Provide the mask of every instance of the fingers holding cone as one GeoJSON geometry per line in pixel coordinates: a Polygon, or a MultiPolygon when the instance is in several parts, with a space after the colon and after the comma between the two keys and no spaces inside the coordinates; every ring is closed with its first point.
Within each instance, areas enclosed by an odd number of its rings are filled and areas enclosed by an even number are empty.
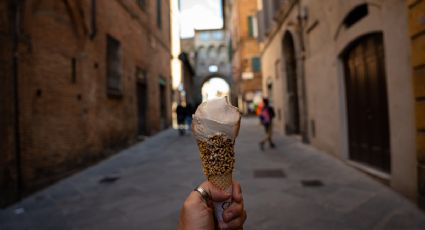
{"type": "MultiPolygon", "coordinates": [[[[221,190],[215,186],[210,182],[208,181],[204,181],[200,186],[208,192],[210,196],[210,203],[211,201],[216,202],[220,202],[228,200],[232,195],[229,193],[225,191],[221,190]]],[[[200,199],[202,199],[201,195],[200,197],[199,195],[200,199]]]]}
{"type": "Polygon", "coordinates": [[[242,229],[243,225],[247,218],[247,216],[246,212],[244,208],[242,193],[240,185],[237,181],[234,181],[233,186],[233,192],[232,196],[233,202],[224,212],[223,215],[223,219],[225,223],[221,226],[223,230],[224,229],[242,229]]]}

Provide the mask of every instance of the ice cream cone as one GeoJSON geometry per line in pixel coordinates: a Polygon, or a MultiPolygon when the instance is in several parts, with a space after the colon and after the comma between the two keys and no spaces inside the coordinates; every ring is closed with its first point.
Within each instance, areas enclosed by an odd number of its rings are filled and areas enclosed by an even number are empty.
{"type": "MultiPolygon", "coordinates": [[[[237,108],[232,106],[225,97],[220,99],[203,102],[198,108],[193,117],[192,129],[198,145],[203,171],[208,180],[216,187],[221,190],[232,193],[232,173],[234,168],[235,158],[234,148],[235,140],[239,131],[241,114],[237,108]]],[[[224,224],[223,219],[223,212],[232,202],[231,197],[229,200],[218,202],[213,202],[215,215],[219,225],[224,224]]]]}
{"type": "Polygon", "coordinates": [[[229,174],[221,175],[216,175],[208,177],[208,181],[209,181],[215,186],[221,190],[226,190],[230,187],[232,186],[232,175],[230,172],[229,174]]]}
{"type": "MultiPolygon", "coordinates": [[[[216,175],[208,177],[208,181],[209,181],[215,186],[221,190],[225,191],[231,194],[232,194],[232,173],[229,173],[221,175],[216,175]]],[[[232,202],[232,197],[227,200],[222,202],[213,202],[215,216],[219,225],[219,229],[222,229],[222,225],[224,224],[223,219],[223,214],[224,210],[230,206],[232,202]]]]}
{"type": "Polygon", "coordinates": [[[223,134],[218,134],[209,138],[208,141],[198,141],[198,145],[203,171],[208,180],[219,189],[224,190],[232,186],[232,174],[234,166],[235,159],[234,158],[234,142],[223,134]]]}

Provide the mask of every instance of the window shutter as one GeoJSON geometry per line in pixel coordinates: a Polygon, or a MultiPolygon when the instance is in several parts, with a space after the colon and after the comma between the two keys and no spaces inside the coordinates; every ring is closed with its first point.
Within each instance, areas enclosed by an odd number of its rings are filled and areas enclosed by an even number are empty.
{"type": "Polygon", "coordinates": [[[254,21],[253,20],[253,16],[248,16],[248,36],[250,37],[254,37],[254,24],[253,26],[254,21]]]}
{"type": "Polygon", "coordinates": [[[107,89],[108,95],[121,96],[122,94],[121,78],[122,74],[122,53],[121,46],[120,42],[111,36],[107,35],[107,89]]]}
{"type": "Polygon", "coordinates": [[[232,47],[233,43],[231,38],[230,37],[228,44],[228,60],[231,61],[232,61],[233,57],[233,45],[232,47]]]}
{"type": "Polygon", "coordinates": [[[261,59],[258,57],[253,57],[251,61],[252,67],[252,71],[255,72],[260,72],[261,70],[261,59]]]}

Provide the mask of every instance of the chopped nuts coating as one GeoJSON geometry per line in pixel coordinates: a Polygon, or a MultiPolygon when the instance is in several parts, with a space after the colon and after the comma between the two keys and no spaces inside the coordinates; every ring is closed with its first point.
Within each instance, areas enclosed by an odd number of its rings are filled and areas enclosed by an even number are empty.
{"type": "Polygon", "coordinates": [[[202,162],[204,174],[208,177],[216,175],[222,175],[232,173],[235,161],[234,156],[234,145],[233,141],[222,134],[212,136],[205,141],[198,140],[198,145],[200,152],[200,157],[202,162]]]}

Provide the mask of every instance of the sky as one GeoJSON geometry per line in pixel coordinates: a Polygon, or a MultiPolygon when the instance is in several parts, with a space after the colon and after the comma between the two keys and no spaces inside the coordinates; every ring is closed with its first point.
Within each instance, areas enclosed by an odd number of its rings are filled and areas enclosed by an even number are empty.
{"type": "Polygon", "coordinates": [[[217,29],[223,27],[222,10],[221,5],[221,0],[180,0],[180,20],[181,24],[180,29],[180,36],[183,38],[193,37],[194,33],[194,29],[217,29]]]}

